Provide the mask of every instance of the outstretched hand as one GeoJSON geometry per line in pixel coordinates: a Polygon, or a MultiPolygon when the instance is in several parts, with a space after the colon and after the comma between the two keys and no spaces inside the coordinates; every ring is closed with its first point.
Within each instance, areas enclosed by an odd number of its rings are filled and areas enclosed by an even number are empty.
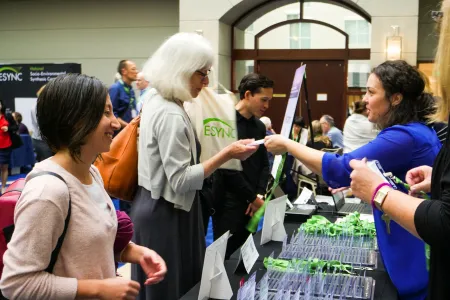
{"type": "Polygon", "coordinates": [[[165,275],[167,272],[167,268],[165,262],[155,251],[148,249],[142,256],[140,259],[140,264],[143,270],[147,276],[147,280],[145,281],[145,285],[149,285],[156,284],[160,282],[164,279],[165,275]]]}
{"type": "Polygon", "coordinates": [[[266,136],[264,144],[267,150],[275,155],[278,155],[283,154],[288,151],[287,150],[287,143],[289,140],[281,135],[269,135],[271,136],[266,136]]]}

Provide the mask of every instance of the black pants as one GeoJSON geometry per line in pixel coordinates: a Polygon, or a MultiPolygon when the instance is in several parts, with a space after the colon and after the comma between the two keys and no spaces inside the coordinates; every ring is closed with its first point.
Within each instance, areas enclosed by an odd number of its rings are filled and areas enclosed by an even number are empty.
{"type": "Polygon", "coordinates": [[[245,214],[248,204],[237,197],[237,196],[226,192],[221,202],[215,205],[216,213],[212,216],[213,220],[214,241],[217,239],[229,230],[232,236],[228,241],[225,259],[229,259],[232,254],[242,246],[250,234],[250,232],[245,228],[251,218],[245,214]]]}

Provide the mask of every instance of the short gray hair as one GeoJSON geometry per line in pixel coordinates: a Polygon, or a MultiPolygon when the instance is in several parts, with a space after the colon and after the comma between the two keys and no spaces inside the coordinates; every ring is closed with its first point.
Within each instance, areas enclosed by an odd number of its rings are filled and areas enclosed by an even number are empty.
{"type": "Polygon", "coordinates": [[[334,127],[335,125],[335,123],[334,118],[329,115],[323,115],[322,118],[329,124],[330,124],[331,127],[334,127]]]}
{"type": "Polygon", "coordinates": [[[144,76],[147,81],[151,82],[153,88],[157,90],[162,97],[168,100],[173,100],[177,99],[183,101],[191,100],[192,98],[190,91],[190,80],[195,71],[211,67],[214,59],[214,54],[211,45],[207,39],[195,33],[177,33],[164,42],[149,59],[146,63],[143,69],[144,76]]]}
{"type": "Polygon", "coordinates": [[[261,117],[260,120],[265,126],[267,131],[271,126],[272,124],[270,118],[269,118],[265,116],[263,117],[261,117]]]}

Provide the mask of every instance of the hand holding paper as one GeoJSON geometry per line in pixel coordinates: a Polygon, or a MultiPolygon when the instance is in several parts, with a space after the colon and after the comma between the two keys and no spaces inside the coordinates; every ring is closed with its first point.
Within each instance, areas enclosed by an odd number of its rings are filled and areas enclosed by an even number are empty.
{"type": "Polygon", "coordinates": [[[225,148],[225,150],[230,158],[238,159],[241,160],[245,160],[253,154],[258,148],[258,146],[250,145],[253,141],[252,139],[246,139],[244,140],[240,140],[231,144],[225,148]]]}
{"type": "Polygon", "coordinates": [[[289,141],[289,139],[284,137],[280,135],[273,135],[269,136],[266,136],[265,140],[265,144],[264,144],[268,151],[276,155],[284,154],[287,150],[287,144],[289,141]]]}

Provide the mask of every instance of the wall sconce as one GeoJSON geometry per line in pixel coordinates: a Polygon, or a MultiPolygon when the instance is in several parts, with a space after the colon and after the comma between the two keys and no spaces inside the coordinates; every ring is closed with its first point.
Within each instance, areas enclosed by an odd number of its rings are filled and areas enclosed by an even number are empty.
{"type": "Polygon", "coordinates": [[[394,26],[390,26],[394,29],[394,34],[391,36],[387,37],[386,46],[386,59],[389,60],[397,60],[401,59],[402,49],[402,37],[398,35],[398,30],[399,26],[395,25],[394,26]]]}

